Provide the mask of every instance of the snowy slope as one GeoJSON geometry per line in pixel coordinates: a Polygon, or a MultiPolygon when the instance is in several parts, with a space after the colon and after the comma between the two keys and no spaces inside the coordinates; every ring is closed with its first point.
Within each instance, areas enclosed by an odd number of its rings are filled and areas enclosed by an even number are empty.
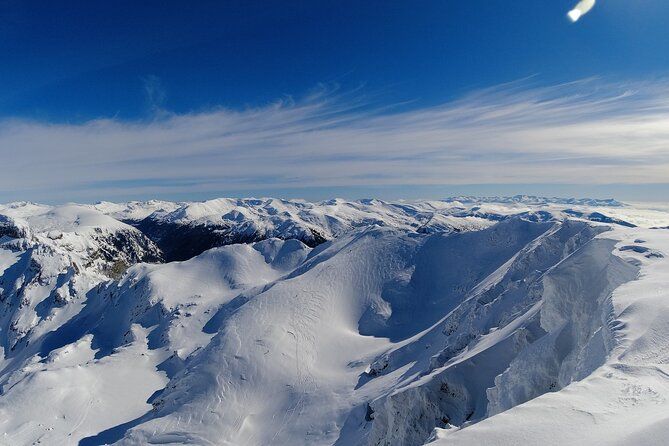
{"type": "Polygon", "coordinates": [[[0,444],[227,444],[420,445],[433,440],[447,444],[517,444],[523,441],[551,444],[628,444],[662,444],[667,427],[669,315],[663,307],[669,270],[669,230],[649,229],[669,224],[669,215],[659,205],[650,210],[609,201],[522,198],[474,200],[464,199],[426,202],[332,201],[319,203],[279,200],[218,200],[202,203],[145,202],[50,207],[20,202],[0,207],[0,444]],[[226,227],[227,234],[253,234],[249,242],[210,248],[187,260],[163,263],[160,250],[139,229],[147,218],[192,241],[189,228],[226,227]],[[304,237],[315,232],[323,237],[317,240],[304,237]]]}
{"type": "Polygon", "coordinates": [[[86,301],[86,295],[94,286],[113,277],[119,277],[129,265],[142,261],[160,261],[160,252],[152,242],[137,230],[116,220],[78,205],[54,207],[36,205],[29,203],[14,203],[0,208],[0,353],[0,369],[5,380],[16,369],[26,366],[48,332],[59,327],[79,311],[86,301]]]}
{"type": "Polygon", "coordinates": [[[600,366],[581,380],[570,384],[560,392],[546,394],[464,429],[439,430],[434,445],[463,445],[480,444],[515,445],[530,440],[539,444],[560,444],[569,445],[592,444],[623,445],[637,444],[642,445],[665,444],[669,434],[669,344],[668,340],[669,292],[669,269],[660,252],[669,253],[669,239],[665,232],[648,230],[630,232],[619,230],[609,236],[619,240],[617,254],[637,262],[641,268],[640,279],[620,286],[612,293],[610,318],[607,324],[615,341],[608,349],[607,357],[600,366]]]}

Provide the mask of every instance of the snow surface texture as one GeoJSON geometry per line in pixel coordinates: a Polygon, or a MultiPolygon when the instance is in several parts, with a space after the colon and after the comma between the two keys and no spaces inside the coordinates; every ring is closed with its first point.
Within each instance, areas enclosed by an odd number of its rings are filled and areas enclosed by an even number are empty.
{"type": "Polygon", "coordinates": [[[319,203],[270,199],[222,199],[201,203],[139,202],[49,207],[25,202],[0,206],[0,445],[44,444],[343,445],[502,444],[663,444],[669,433],[669,262],[669,230],[669,213],[666,206],[630,206],[611,200],[567,200],[523,197],[476,199],[464,196],[442,201],[400,202],[330,200],[319,203]]]}

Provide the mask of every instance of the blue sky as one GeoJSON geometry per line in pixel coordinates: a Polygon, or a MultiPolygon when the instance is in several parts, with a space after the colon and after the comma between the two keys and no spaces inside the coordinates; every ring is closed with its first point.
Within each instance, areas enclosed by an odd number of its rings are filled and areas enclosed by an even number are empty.
{"type": "Polygon", "coordinates": [[[669,47],[666,31],[669,5],[665,0],[599,0],[595,8],[579,22],[570,24],[565,15],[575,0],[391,1],[164,1],[61,2],[0,0],[0,155],[14,161],[13,173],[0,180],[0,201],[23,199],[46,201],[147,198],[199,199],[223,195],[280,195],[315,199],[333,196],[433,197],[461,193],[520,193],[613,195],[626,199],[662,199],[668,190],[664,137],[669,47]],[[477,133],[474,143],[464,129],[477,133]],[[431,125],[415,125],[419,118],[431,125]],[[493,107],[495,113],[479,118],[493,107]]]}

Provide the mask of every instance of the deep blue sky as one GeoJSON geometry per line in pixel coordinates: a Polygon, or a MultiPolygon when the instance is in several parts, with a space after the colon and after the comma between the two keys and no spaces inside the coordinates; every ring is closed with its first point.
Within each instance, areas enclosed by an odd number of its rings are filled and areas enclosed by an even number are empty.
{"type": "Polygon", "coordinates": [[[146,198],[203,198],[225,195],[278,195],[307,197],[393,195],[410,197],[492,192],[597,195],[656,199],[666,195],[669,170],[664,130],[669,123],[667,77],[669,73],[669,3],[665,0],[598,0],[596,7],[576,24],[565,17],[577,0],[413,0],[326,0],[110,1],[0,0],[0,156],[16,160],[10,176],[0,179],[0,201],[19,199],[46,201],[146,198]],[[599,80],[578,86],[588,90],[574,119],[546,99],[582,93],[558,85],[593,77],[599,80]],[[331,115],[343,112],[327,100],[316,109],[299,105],[323,84],[343,110],[347,125],[331,133],[331,115]],[[372,111],[391,104],[390,113],[410,113],[377,121],[366,116],[356,122],[356,100],[372,111]],[[489,93],[457,103],[453,100],[513,81],[513,92],[503,98],[489,93]],[[629,89],[640,92],[633,101],[608,102],[605,111],[598,101],[629,89]],[[269,105],[285,97],[296,98],[297,111],[288,104],[273,112],[269,105]],[[503,136],[470,141],[465,125],[478,136],[498,132],[503,136]],[[597,141],[584,141],[583,120],[591,126],[597,141]],[[652,120],[652,128],[624,129],[630,120],[640,123],[652,120]],[[479,122],[477,113],[496,110],[479,122]],[[299,159],[308,159],[308,167],[295,165],[299,159]],[[523,108],[513,105],[525,94],[523,108]],[[334,163],[342,174],[331,174],[334,163]],[[619,116],[628,107],[632,116],[619,116]],[[558,88],[546,93],[540,87],[558,88]],[[467,115],[461,122],[452,116],[467,115]]]}
{"type": "Polygon", "coordinates": [[[212,1],[58,1],[6,0],[0,4],[0,115],[71,121],[102,117],[137,118],[151,109],[144,85],[150,80],[162,90],[157,104],[179,113],[214,106],[240,107],[261,104],[286,94],[299,96],[323,81],[352,88],[363,84],[368,91],[389,102],[409,100],[416,104],[438,103],[469,90],[538,74],[545,84],[598,75],[631,77],[665,73],[669,69],[668,2],[660,0],[601,0],[594,11],[574,25],[564,17],[574,0],[544,0],[400,1],[396,0],[212,1]]]}

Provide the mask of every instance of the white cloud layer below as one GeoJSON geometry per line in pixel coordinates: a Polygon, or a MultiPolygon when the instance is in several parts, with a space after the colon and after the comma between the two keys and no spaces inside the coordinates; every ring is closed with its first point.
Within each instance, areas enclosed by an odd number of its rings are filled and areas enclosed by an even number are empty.
{"type": "Polygon", "coordinates": [[[79,198],[161,194],[300,187],[529,183],[593,184],[620,183],[665,183],[669,181],[669,89],[664,82],[606,83],[595,79],[550,87],[530,87],[526,81],[479,91],[454,101],[427,108],[400,111],[374,109],[353,95],[323,91],[299,101],[284,100],[259,108],[236,111],[224,109],[181,115],[161,113],[157,120],[134,122],[101,119],[78,124],[56,124],[13,119],[0,122],[0,153],[4,161],[0,184],[0,192],[29,199],[68,200],[77,189],[79,198]]]}

